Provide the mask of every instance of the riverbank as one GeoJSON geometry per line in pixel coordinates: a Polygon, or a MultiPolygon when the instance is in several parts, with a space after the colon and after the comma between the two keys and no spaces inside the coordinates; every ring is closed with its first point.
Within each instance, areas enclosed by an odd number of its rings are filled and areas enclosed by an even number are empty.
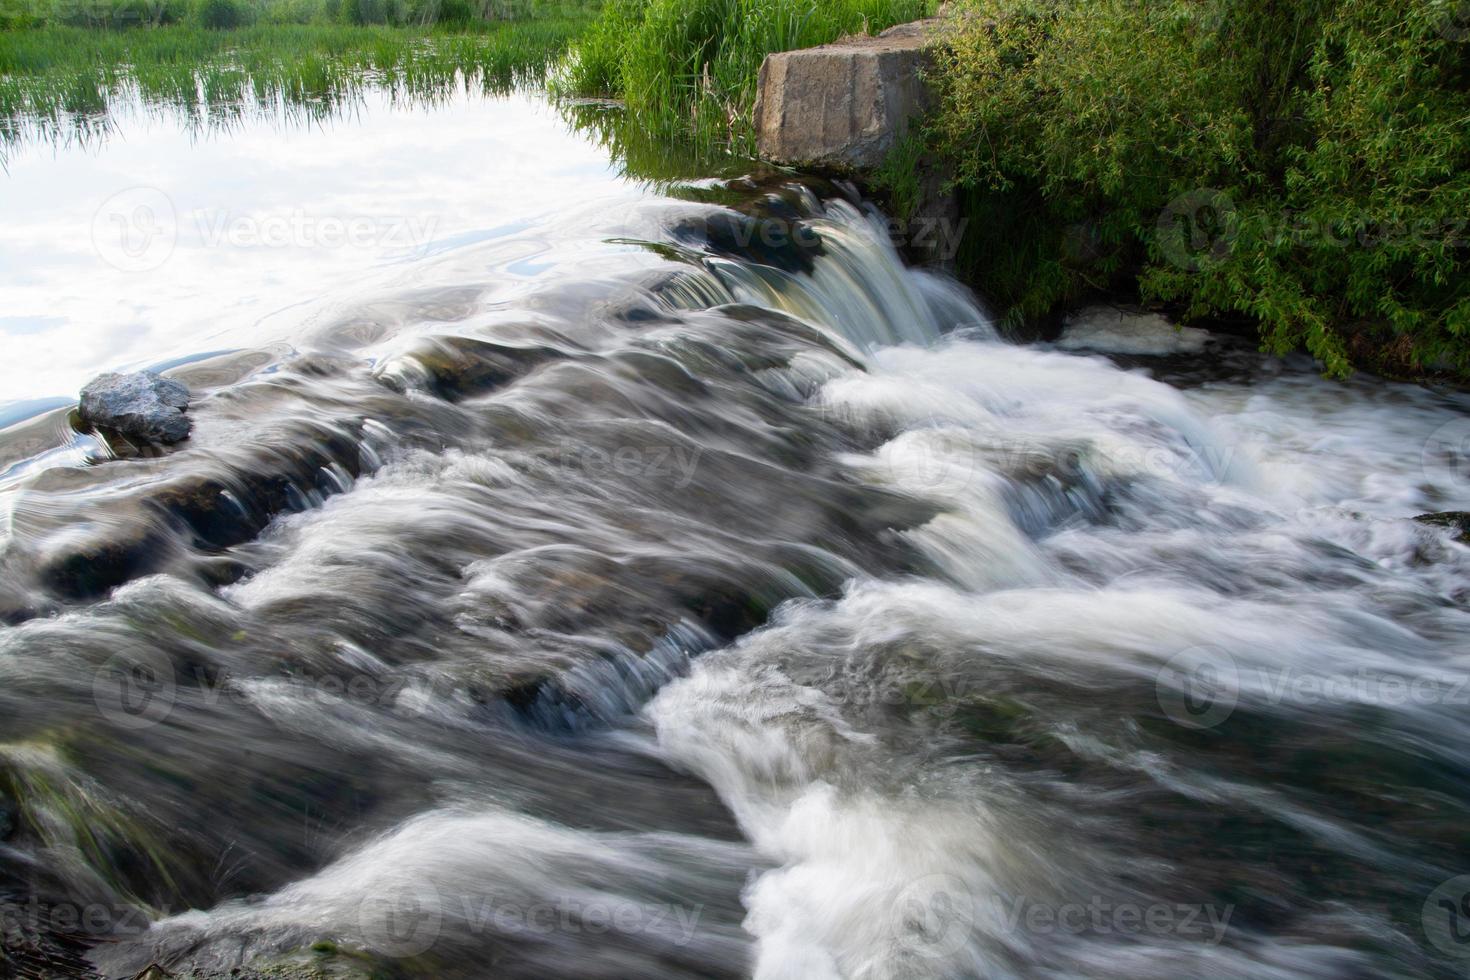
{"type": "MultiPolygon", "coordinates": [[[[1068,309],[1103,296],[1159,305],[1186,321],[1247,319],[1273,353],[1306,350],[1334,377],[1361,367],[1389,376],[1470,378],[1470,136],[1462,123],[1470,111],[1464,52],[1470,31],[1454,3],[1314,2],[1285,7],[1262,0],[1170,0],[1165,3],[968,0],[948,8],[950,27],[928,76],[935,103],[925,125],[872,175],[902,212],[929,170],[948,172],[966,229],[954,264],[961,277],[998,306],[1003,323],[1028,333],[1068,309]]],[[[608,10],[581,48],[591,68],[573,77],[581,89],[623,96],[639,126],[747,146],[752,137],[758,51],[773,52],[835,40],[834,32],[790,38],[764,26],[753,32],[668,16],[656,0],[630,0],[608,10]]],[[[894,21],[879,15],[847,30],[874,33],[894,21]]]]}
{"type": "Polygon", "coordinates": [[[117,107],[137,100],[193,129],[225,128],[242,115],[282,112],[307,118],[325,118],[351,105],[368,82],[403,100],[432,102],[461,86],[499,93],[521,83],[537,83],[595,16],[596,4],[548,3],[527,5],[504,19],[412,20],[401,23],[350,23],[328,19],[326,8],[241,5],[233,27],[210,27],[195,13],[156,25],[85,26],[42,19],[0,30],[0,148],[36,139],[60,143],[98,139],[112,126],[110,115],[117,107]],[[300,20],[282,21],[289,12],[300,20]]]}
{"type": "MultiPolygon", "coordinates": [[[[947,8],[947,36],[925,78],[934,98],[926,118],[879,166],[867,166],[865,187],[905,223],[942,193],[949,203],[948,266],[994,305],[1003,324],[1019,336],[1049,336],[1065,312],[1099,300],[1150,306],[1186,323],[1247,329],[1275,354],[1305,349],[1334,377],[1362,367],[1386,377],[1463,382],[1470,377],[1470,230],[1470,139],[1460,121],[1470,113],[1462,56],[1467,37],[1451,6],[1433,2],[1407,9],[1379,0],[1344,7],[1314,2],[1284,11],[1256,9],[1263,0],[1174,0],[1161,4],[967,0],[947,8]]],[[[29,0],[6,14],[0,37],[0,148],[28,140],[91,141],[107,130],[111,107],[136,97],[197,129],[220,127],[253,111],[320,119],[351,104],[369,78],[405,100],[433,100],[461,84],[493,92],[547,77],[578,124],[592,126],[635,176],[668,181],[754,154],[759,68],[768,54],[865,34],[935,12],[929,0],[844,0],[807,10],[794,0],[703,0],[695,5],[651,0],[468,6],[456,0],[347,0],[58,5],[29,0]],[[620,109],[571,102],[616,99],[620,109]]]]}

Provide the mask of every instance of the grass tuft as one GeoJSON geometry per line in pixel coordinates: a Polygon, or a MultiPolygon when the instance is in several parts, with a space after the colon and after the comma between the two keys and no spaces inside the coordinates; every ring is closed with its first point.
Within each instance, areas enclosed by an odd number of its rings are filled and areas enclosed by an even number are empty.
{"type": "Polygon", "coordinates": [[[753,112],[759,68],[766,54],[827,43],[849,34],[870,33],[927,15],[934,6],[929,0],[621,0],[607,0],[600,17],[578,43],[557,85],[562,92],[575,95],[624,99],[633,121],[658,139],[692,139],[701,146],[724,145],[737,154],[754,153],[753,112]]]}

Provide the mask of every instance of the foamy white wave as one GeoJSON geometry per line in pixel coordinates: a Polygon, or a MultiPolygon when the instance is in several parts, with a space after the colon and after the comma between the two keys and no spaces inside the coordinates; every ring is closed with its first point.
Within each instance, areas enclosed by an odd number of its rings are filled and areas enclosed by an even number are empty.
{"type": "MultiPolygon", "coordinates": [[[[1057,350],[1001,343],[986,312],[952,280],[906,269],[871,211],[798,193],[822,249],[758,262],[696,232],[669,243],[658,234],[731,213],[671,200],[582,209],[526,232],[497,231],[451,246],[411,279],[423,296],[363,307],[303,334],[348,354],[324,375],[280,373],[366,422],[362,473],[324,464],[255,537],[215,547],[213,515],[145,503],[183,559],[78,599],[0,633],[0,695],[39,738],[93,730],[96,666],[117,651],[172,640],[157,676],[179,678],[176,713],[124,738],[76,739],[78,762],[152,753],[167,779],[144,772],[124,786],[157,812],[195,817],[193,795],[219,781],[221,838],[264,863],[253,898],[164,919],[149,937],[191,967],[223,949],[248,964],[328,938],[423,974],[608,977],[753,973],[758,980],[1375,976],[1406,947],[1401,918],[1421,880],[1450,875],[1416,836],[1458,826],[1455,759],[1470,748],[1463,708],[1445,694],[1468,689],[1470,548],[1410,519],[1423,510],[1470,509],[1465,400],[1374,382],[1338,385],[1301,373],[1182,390],[1071,349],[1184,356],[1204,349],[1203,333],[1094,310],[1073,321],[1057,350]],[[448,323],[462,340],[517,323],[558,360],[453,392],[414,346],[448,323]],[[1094,904],[1167,918],[1167,926],[1120,933],[1067,917],[1094,904]],[[344,826],[320,847],[278,842],[318,809],[344,826]],[[364,700],[296,680],[389,680],[364,700]],[[538,261],[576,272],[534,285],[538,261]],[[229,699],[201,682],[230,675],[229,699]]],[[[57,804],[43,828],[64,872],[101,891],[107,884],[57,804]]],[[[220,849],[197,819],[181,865],[220,849]]],[[[91,517],[58,531],[52,546],[85,545],[91,517]]],[[[179,895],[239,895],[198,874],[179,895]]],[[[51,577],[87,571],[89,551],[51,577]]]]}
{"type": "MultiPolygon", "coordinates": [[[[1192,949],[1181,937],[1159,936],[1130,956],[1130,973],[1101,967],[1112,942],[1099,935],[1032,936],[1013,919],[1025,896],[1105,896],[1114,903],[1160,904],[1165,898],[1126,887],[1163,874],[1119,855],[1065,846],[1082,832],[1075,818],[1017,802],[1018,786],[1009,775],[970,770],[963,757],[949,758],[933,729],[876,728],[877,721],[922,685],[934,685],[932,704],[921,695],[916,710],[963,710],[968,700],[1026,688],[1015,677],[1105,688],[1135,676],[1151,679],[1177,652],[1206,645],[1236,659],[1243,699],[1272,697],[1267,671],[1285,666],[1318,671],[1347,661],[1392,670],[1424,643],[1386,622],[1343,618],[1346,609],[1301,614],[1195,591],[1110,591],[1008,590],[977,596],[930,583],[864,583],[836,604],[799,604],[731,650],[701,659],[691,676],[668,686],[648,708],[664,758],[707,779],[722,795],[759,851],[778,865],[748,888],[746,927],[761,941],[756,978],[836,977],[869,980],[909,977],[1089,975],[1164,977],[1192,975],[1328,976],[1357,957],[1347,949],[1272,946],[1192,949]]],[[[1332,821],[1317,820],[1261,798],[1338,848],[1349,839],[1332,821]]]]}
{"type": "Polygon", "coordinates": [[[877,353],[871,375],[850,377],[829,383],[823,397],[830,410],[867,425],[911,428],[947,424],[963,426],[990,449],[988,463],[994,466],[1046,458],[1058,463],[1081,456],[1088,468],[1105,475],[1148,475],[1203,482],[1251,485],[1256,477],[1251,447],[1227,441],[1208,418],[1195,411],[1177,390],[1138,374],[1121,372],[1106,362],[1008,345],[958,341],[928,349],[896,348],[877,353]]]}
{"type": "Polygon", "coordinates": [[[517,813],[482,805],[476,812],[441,810],[423,813],[322,870],[254,903],[229,903],[212,911],[186,913],[159,921],[151,933],[156,943],[207,943],[221,936],[247,936],[262,947],[289,950],[305,936],[330,934],[358,948],[393,958],[447,951],[495,940],[575,945],[575,934],[618,938],[668,952],[738,961],[745,956],[745,940],[735,928],[712,921],[696,898],[701,887],[721,873],[737,874],[750,860],[744,846],[664,834],[599,834],[576,831],[517,813]]]}
{"type": "MultiPolygon", "coordinates": [[[[759,939],[758,979],[778,978],[1320,976],[1366,968],[1362,952],[1311,937],[1338,927],[1306,916],[1296,936],[1225,938],[1230,910],[1214,907],[1213,937],[1154,934],[1126,945],[1088,930],[1039,936],[1015,921],[1017,895],[1058,903],[1079,895],[1156,908],[1169,902],[1168,868],[1088,843],[1084,817],[1037,800],[1009,772],[967,755],[948,756],[953,719],[1006,704],[1078,755],[1098,759],[1176,794],[1261,811],[1329,851],[1389,864],[1395,859],[1355,827],[1264,788],[1215,780],[1133,746],[1126,729],[1102,736],[1069,718],[1030,717],[1025,699],[1054,685],[1099,693],[1099,704],[1142,687],[1167,715],[1180,658],[1221,667],[1234,706],[1264,714],[1401,710],[1407,725],[1433,731],[1450,717],[1446,703],[1389,704],[1381,694],[1416,679],[1439,693],[1461,688],[1470,674],[1470,655],[1444,656],[1432,634],[1456,629],[1444,600],[1465,581],[1465,550],[1405,518],[1455,494],[1456,459],[1437,460],[1402,442],[1454,422],[1449,407],[1428,395],[1393,393],[1357,402],[1320,378],[1213,387],[1185,393],[1100,360],[971,340],[875,351],[866,370],[833,377],[820,392],[824,411],[878,447],[844,460],[860,479],[938,503],[940,514],[908,533],[949,582],[856,582],[838,603],[793,603],[766,629],[695,663],[691,676],[668,685],[647,708],[663,758],[715,785],[758,850],[776,865],[746,891],[747,929],[759,939]],[[1350,507],[1365,502],[1393,518],[1366,521],[1350,507]]],[[[1393,935],[1391,924],[1370,916],[1354,924],[1360,934],[1393,935]]],[[[1169,351],[1203,342],[1186,334],[1169,351]]]]}
{"type": "Polygon", "coordinates": [[[1462,396],[1438,395],[1413,386],[1390,384],[1371,378],[1339,383],[1300,373],[1241,384],[1215,384],[1191,391],[1184,395],[1199,412],[1210,417],[1228,444],[1251,445],[1269,488],[1304,505],[1342,506],[1384,517],[1412,516],[1425,511],[1470,509],[1470,475],[1463,447],[1470,434],[1470,401],[1462,396]]]}
{"type": "Polygon", "coordinates": [[[864,214],[843,200],[828,202],[821,217],[809,221],[810,230],[820,236],[823,254],[815,259],[811,273],[796,275],[769,266],[732,262],[711,263],[716,272],[738,298],[789,313],[829,329],[865,350],[900,343],[927,345],[936,341],[943,332],[962,327],[993,333],[993,325],[960,287],[927,274],[905,269],[880,219],[875,213],[864,214]]]}

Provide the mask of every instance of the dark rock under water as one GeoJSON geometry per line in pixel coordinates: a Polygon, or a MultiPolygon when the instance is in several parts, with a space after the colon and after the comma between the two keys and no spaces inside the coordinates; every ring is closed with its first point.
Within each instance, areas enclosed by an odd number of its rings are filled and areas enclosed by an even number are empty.
{"type": "Polygon", "coordinates": [[[190,395],[188,387],[180,382],[147,372],[134,372],[129,374],[107,373],[93,379],[82,389],[79,406],[81,422],[148,444],[174,444],[187,438],[192,426],[186,413],[190,395]]]}

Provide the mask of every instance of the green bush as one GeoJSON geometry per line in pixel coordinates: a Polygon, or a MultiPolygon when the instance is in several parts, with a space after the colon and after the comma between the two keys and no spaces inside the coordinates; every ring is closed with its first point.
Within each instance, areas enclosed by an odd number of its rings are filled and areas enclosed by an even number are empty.
{"type": "Polygon", "coordinates": [[[927,134],[932,151],[952,160],[970,219],[963,271],[1016,321],[1035,319],[1091,290],[1134,288],[1147,300],[1172,302],[1188,317],[1244,314],[1258,322],[1264,345],[1279,352],[1305,347],[1338,376],[1357,363],[1410,372],[1439,364],[1470,373],[1470,277],[1466,276],[1470,181],[1470,25],[1456,22],[1457,0],[968,0],[935,77],[940,102],[927,134]]]}
{"type": "Polygon", "coordinates": [[[439,0],[439,2],[431,7],[431,20],[436,23],[462,25],[477,19],[479,15],[478,5],[472,3],[468,0],[439,0]]]}
{"type": "Polygon", "coordinates": [[[693,135],[703,142],[723,142],[745,151],[753,150],[752,116],[759,68],[767,53],[831,42],[844,34],[872,32],[925,15],[933,6],[926,0],[607,0],[597,22],[577,46],[561,88],[576,95],[622,97],[638,123],[664,138],[693,135]]]}
{"type": "Polygon", "coordinates": [[[231,29],[242,26],[249,21],[250,10],[239,0],[201,0],[196,11],[196,18],[200,26],[209,29],[231,29]]]}

